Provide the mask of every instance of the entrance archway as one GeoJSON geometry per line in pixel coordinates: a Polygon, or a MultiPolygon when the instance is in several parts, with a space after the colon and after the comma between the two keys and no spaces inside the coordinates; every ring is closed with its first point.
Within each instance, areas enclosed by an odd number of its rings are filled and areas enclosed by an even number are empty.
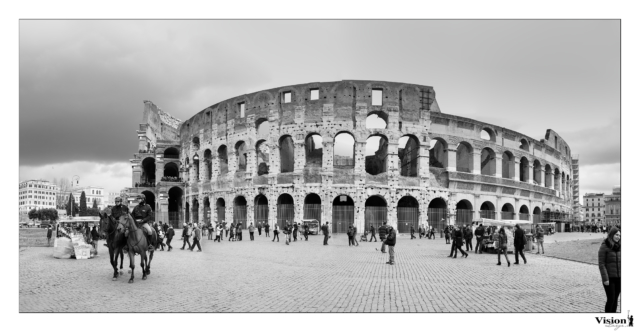
{"type": "Polygon", "coordinates": [[[332,214],[332,233],[346,233],[349,225],[351,225],[354,221],[354,203],[352,199],[347,195],[339,195],[333,199],[332,214]]]}
{"type": "Polygon", "coordinates": [[[265,195],[260,194],[255,197],[254,202],[254,226],[262,225],[263,226],[268,224],[268,213],[269,211],[268,200],[265,195]]]}
{"type": "Polygon", "coordinates": [[[210,224],[211,220],[211,213],[210,202],[208,197],[205,197],[203,202],[204,206],[203,214],[204,212],[203,220],[206,225],[210,224]]]}
{"type": "Polygon", "coordinates": [[[320,222],[322,222],[322,210],[321,199],[318,195],[314,193],[310,193],[305,197],[303,210],[303,219],[316,219],[320,222]]]}
{"type": "Polygon", "coordinates": [[[435,198],[429,202],[427,212],[427,216],[429,225],[441,233],[448,224],[447,220],[448,220],[447,204],[445,200],[441,198],[435,198]]]}
{"type": "Polygon", "coordinates": [[[418,226],[419,217],[419,204],[417,200],[413,197],[409,196],[403,196],[399,201],[397,207],[397,217],[398,233],[409,233],[412,225],[417,232],[419,225],[418,226]]]}
{"type": "Polygon", "coordinates": [[[504,220],[511,220],[515,219],[515,214],[514,207],[509,203],[505,203],[502,208],[501,211],[501,219],[504,220]]]}
{"type": "Polygon", "coordinates": [[[495,220],[496,218],[495,207],[492,203],[487,201],[487,202],[482,203],[481,207],[480,208],[480,217],[482,218],[495,220]]]}
{"type": "Polygon", "coordinates": [[[473,217],[473,208],[471,203],[467,200],[463,199],[457,203],[456,208],[456,225],[468,225],[472,223],[473,217]]]}
{"type": "Polygon", "coordinates": [[[287,194],[282,194],[278,197],[277,204],[277,222],[281,230],[283,229],[287,221],[289,222],[293,222],[295,215],[294,205],[294,201],[291,195],[287,194]]]}
{"type": "Polygon", "coordinates": [[[140,179],[140,185],[138,186],[145,187],[149,187],[153,184],[155,184],[156,163],[154,158],[149,157],[142,160],[142,171],[140,179]]]}
{"type": "Polygon", "coordinates": [[[387,221],[387,212],[388,212],[386,200],[383,197],[375,195],[368,198],[365,203],[365,228],[362,232],[369,230],[370,226],[373,226],[377,233],[377,229],[387,221]]]}
{"type": "Polygon", "coordinates": [[[176,187],[172,187],[168,192],[168,221],[170,225],[176,229],[181,228],[183,192],[182,188],[176,187]]]}
{"type": "Polygon", "coordinates": [[[218,198],[216,201],[216,207],[217,221],[218,223],[222,223],[225,222],[225,202],[223,198],[218,198]]]}
{"type": "Polygon", "coordinates": [[[199,203],[197,199],[195,197],[192,202],[192,215],[193,223],[196,224],[200,222],[199,215],[199,203]]]}
{"type": "Polygon", "coordinates": [[[155,194],[150,191],[149,191],[146,190],[141,193],[145,195],[145,201],[151,208],[154,213],[156,211],[156,207],[155,194]]]}
{"type": "Polygon", "coordinates": [[[234,211],[233,216],[233,220],[236,225],[240,224],[242,229],[247,229],[247,203],[246,199],[242,196],[237,196],[234,200],[234,205],[233,209],[234,211]]]}
{"type": "Polygon", "coordinates": [[[522,205],[519,211],[519,220],[529,220],[529,210],[527,206],[526,205],[522,205]]]}

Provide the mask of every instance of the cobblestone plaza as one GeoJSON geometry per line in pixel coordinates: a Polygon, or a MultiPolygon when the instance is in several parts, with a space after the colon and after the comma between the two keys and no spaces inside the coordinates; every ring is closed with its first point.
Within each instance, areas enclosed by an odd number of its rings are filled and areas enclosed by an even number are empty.
{"type": "MultiPolygon", "coordinates": [[[[597,266],[527,253],[528,264],[513,265],[513,255],[509,255],[513,266],[496,266],[496,256],[491,254],[476,255],[471,252],[468,258],[447,258],[450,247],[442,238],[410,240],[408,236],[399,236],[396,248],[396,266],[387,265],[388,256],[379,252],[380,242],[362,243],[357,247],[348,247],[346,235],[334,234],[327,246],[322,246],[322,236],[310,236],[308,242],[294,242],[287,246],[283,237],[276,244],[263,235],[251,243],[248,232],[244,232],[244,241],[216,243],[203,239],[203,252],[181,251],[179,238],[173,241],[174,252],[158,251],[151,264],[151,275],[143,281],[137,257],[134,284],[127,284],[128,257],[124,259],[125,273],[116,281],[111,280],[112,271],[106,246],[99,245],[100,256],[90,260],[54,259],[51,248],[30,247],[19,249],[19,312],[136,312],[143,308],[150,312],[461,312],[602,312],[605,298],[597,266]]],[[[548,242],[569,237],[590,237],[586,233],[570,233],[550,236],[548,242]]],[[[593,234],[591,238],[601,240],[601,236],[593,234]]]]}

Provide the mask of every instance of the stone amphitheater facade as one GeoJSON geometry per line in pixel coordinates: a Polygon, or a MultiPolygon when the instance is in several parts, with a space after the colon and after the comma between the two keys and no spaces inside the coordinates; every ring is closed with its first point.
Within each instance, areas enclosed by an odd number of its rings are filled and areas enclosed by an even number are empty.
{"type": "Polygon", "coordinates": [[[553,130],[547,130],[543,139],[536,139],[500,126],[440,112],[433,87],[423,85],[377,81],[346,80],[286,86],[238,96],[208,107],[183,122],[162,111],[150,101],[145,101],[143,120],[138,131],[139,150],[131,161],[133,172],[130,194],[145,193],[156,211],[156,220],[169,221],[180,228],[183,221],[229,222],[282,224],[285,220],[318,219],[331,225],[334,232],[343,232],[351,222],[361,230],[384,221],[403,232],[424,223],[440,228],[447,224],[493,219],[559,220],[553,213],[567,218],[571,214],[573,198],[571,152],[567,143],[553,130]],[[368,116],[385,121],[383,128],[368,128],[368,116]],[[335,142],[338,135],[348,135],[354,146],[340,142],[337,148],[335,142]],[[367,152],[367,141],[373,137],[378,147],[375,153],[367,152]],[[335,156],[334,151],[350,150],[352,155],[335,156]]]}

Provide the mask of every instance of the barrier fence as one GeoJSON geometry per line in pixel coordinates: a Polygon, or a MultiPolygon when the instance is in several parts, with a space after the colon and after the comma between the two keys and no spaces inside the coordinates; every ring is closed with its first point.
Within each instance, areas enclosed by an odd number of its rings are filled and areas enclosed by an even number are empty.
{"type": "Polygon", "coordinates": [[[370,226],[374,226],[377,235],[378,229],[383,223],[387,221],[387,214],[388,212],[387,207],[375,206],[365,206],[365,229],[359,231],[363,234],[365,230],[369,230],[370,226]]]}
{"type": "Polygon", "coordinates": [[[417,207],[397,207],[398,217],[398,233],[409,233],[412,226],[417,233],[418,229],[419,211],[417,207]]]}
{"type": "Polygon", "coordinates": [[[350,224],[354,222],[354,206],[335,206],[334,204],[332,215],[333,213],[332,228],[332,233],[346,233],[350,224]]]}

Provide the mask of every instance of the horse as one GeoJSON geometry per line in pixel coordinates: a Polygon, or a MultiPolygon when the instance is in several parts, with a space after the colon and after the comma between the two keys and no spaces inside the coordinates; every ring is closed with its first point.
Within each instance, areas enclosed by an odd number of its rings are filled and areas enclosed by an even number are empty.
{"type": "MultiPolygon", "coordinates": [[[[134,283],[135,254],[140,254],[141,260],[141,266],[143,274],[142,280],[146,280],[148,275],[150,274],[150,264],[152,260],[154,251],[150,252],[149,257],[147,257],[148,245],[147,240],[142,229],[138,228],[131,215],[128,214],[120,218],[118,229],[124,230],[128,230],[128,236],[126,241],[128,248],[128,252],[130,263],[131,275],[129,283],[134,283]]],[[[156,238],[155,230],[153,230],[152,238],[156,238]]]]}
{"type": "Polygon", "coordinates": [[[110,262],[114,270],[113,281],[116,281],[118,276],[123,274],[122,270],[124,257],[123,248],[126,242],[123,231],[118,231],[118,221],[113,218],[105,212],[106,213],[99,213],[100,219],[100,229],[103,236],[106,240],[109,253],[110,262]],[[120,255],[120,270],[119,274],[117,266],[118,254],[120,255]]]}

